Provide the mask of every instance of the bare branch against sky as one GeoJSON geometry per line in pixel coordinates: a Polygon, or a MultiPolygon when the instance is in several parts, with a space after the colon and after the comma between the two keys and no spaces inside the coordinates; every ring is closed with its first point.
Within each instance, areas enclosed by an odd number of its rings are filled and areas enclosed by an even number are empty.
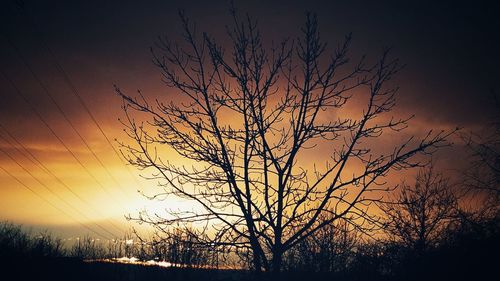
{"type": "Polygon", "coordinates": [[[150,101],[139,93],[137,98],[115,89],[123,99],[126,116],[124,123],[128,135],[135,143],[123,143],[130,163],[151,174],[161,187],[157,196],[174,196],[193,201],[200,211],[181,210],[172,211],[165,217],[143,213],[136,219],[164,229],[170,225],[204,224],[213,234],[211,243],[226,243],[251,250],[255,270],[281,271],[283,253],[336,220],[344,220],[362,230],[376,219],[367,212],[371,202],[379,200],[376,192],[386,189],[384,178],[393,170],[399,171],[426,163],[425,156],[448,144],[446,140],[454,131],[430,130],[421,137],[410,136],[388,148],[373,145],[373,141],[390,132],[394,134],[405,130],[411,117],[395,118],[391,113],[396,104],[397,86],[391,81],[401,68],[400,63],[386,49],[375,63],[364,56],[353,59],[350,55],[351,36],[347,35],[341,42],[327,44],[321,40],[316,15],[308,14],[297,38],[275,40],[272,44],[264,41],[257,23],[249,16],[243,17],[231,8],[232,23],[227,27],[226,39],[219,41],[196,27],[184,13],[179,12],[183,30],[180,38],[161,38],[152,50],[155,63],[159,68],[168,91],[172,92],[171,99],[150,101]],[[172,153],[179,155],[184,161],[172,160],[172,153]],[[359,106],[355,109],[349,108],[354,102],[359,106]]]}

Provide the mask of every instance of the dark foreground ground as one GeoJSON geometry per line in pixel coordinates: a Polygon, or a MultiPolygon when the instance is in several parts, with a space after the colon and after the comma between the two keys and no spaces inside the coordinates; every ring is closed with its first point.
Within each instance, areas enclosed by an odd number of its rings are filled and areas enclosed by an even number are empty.
{"type": "Polygon", "coordinates": [[[153,280],[167,280],[171,281],[184,280],[250,280],[245,276],[249,273],[244,271],[224,270],[190,269],[180,268],[166,268],[155,266],[146,266],[130,264],[113,263],[105,262],[85,262],[79,259],[67,258],[54,258],[39,260],[36,262],[28,260],[20,262],[4,262],[0,267],[1,271],[0,280],[72,280],[79,281],[104,280],[109,281],[128,280],[132,281],[153,280]]]}
{"type": "Polygon", "coordinates": [[[20,263],[3,263],[0,267],[0,280],[62,280],[89,281],[94,280],[119,281],[166,280],[170,281],[185,280],[245,280],[247,273],[243,271],[223,270],[192,269],[178,268],[166,268],[155,266],[148,266],[129,264],[102,262],[86,262],[78,259],[68,258],[54,258],[40,260],[36,262],[27,260],[20,263]]]}
{"type": "MultiPolygon", "coordinates": [[[[67,258],[57,258],[40,260],[36,262],[26,260],[22,262],[13,263],[4,261],[0,267],[0,280],[28,280],[32,281],[51,280],[68,280],[83,281],[104,280],[108,281],[127,280],[131,281],[148,280],[158,281],[163,280],[170,281],[189,280],[227,281],[234,280],[263,280],[267,281],[282,280],[291,281],[336,280],[367,280],[371,281],[382,280],[390,281],[395,280],[500,280],[499,269],[500,265],[498,255],[494,255],[483,261],[481,265],[471,263],[436,271],[431,268],[422,267],[420,272],[408,272],[395,276],[382,276],[372,272],[362,271],[353,272],[346,274],[302,272],[293,272],[283,273],[279,276],[268,274],[256,275],[248,271],[175,268],[166,268],[153,266],[100,262],[85,262],[77,259],[67,258]]],[[[446,264],[446,260],[441,261],[446,264]]]]}

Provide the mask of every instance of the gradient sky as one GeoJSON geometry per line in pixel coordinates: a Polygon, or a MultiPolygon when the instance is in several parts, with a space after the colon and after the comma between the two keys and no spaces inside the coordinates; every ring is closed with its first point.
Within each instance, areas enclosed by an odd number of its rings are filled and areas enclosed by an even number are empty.
{"type": "MultiPolygon", "coordinates": [[[[130,93],[140,88],[148,97],[169,98],[169,89],[162,84],[160,73],[152,63],[149,50],[158,36],[179,32],[177,9],[184,9],[199,28],[221,37],[228,22],[228,1],[3,1],[0,7],[1,22],[0,57],[2,75],[0,79],[0,166],[5,170],[0,170],[0,219],[37,227],[45,227],[68,236],[92,230],[107,236],[118,235],[129,226],[123,215],[136,213],[145,206],[151,210],[159,211],[165,206],[172,208],[192,208],[189,203],[172,200],[161,203],[151,203],[140,196],[137,191],[154,192],[155,183],[143,180],[133,167],[127,168],[115,154],[88,115],[57,68],[56,61],[60,64],[100,125],[110,139],[126,140],[118,119],[122,117],[121,102],[113,89],[114,84],[130,93]],[[17,93],[14,85],[24,95],[93,176],[95,181],[70,155],[17,93]],[[107,169],[102,168],[45,93],[39,79],[107,169]],[[14,143],[8,134],[12,135],[55,175],[64,185],[38,167],[20,153],[22,146],[14,143]],[[18,182],[14,177],[43,197],[46,202],[18,182]],[[45,46],[49,47],[56,59],[49,52],[45,46]]],[[[239,9],[257,18],[265,39],[278,41],[286,36],[296,37],[307,10],[317,14],[322,38],[333,46],[349,32],[353,34],[352,57],[366,54],[375,60],[385,47],[392,47],[393,52],[406,66],[395,81],[400,87],[395,115],[416,115],[408,132],[419,135],[430,129],[450,129],[459,126],[465,131],[478,131],[489,121],[494,108],[491,90],[499,91],[498,83],[500,76],[500,40],[498,10],[492,5],[476,1],[461,5],[453,1],[420,1],[406,5],[398,1],[263,1],[235,1],[239,9]]],[[[462,145],[458,144],[439,153],[438,167],[452,172],[465,166],[467,161],[462,145]]]]}

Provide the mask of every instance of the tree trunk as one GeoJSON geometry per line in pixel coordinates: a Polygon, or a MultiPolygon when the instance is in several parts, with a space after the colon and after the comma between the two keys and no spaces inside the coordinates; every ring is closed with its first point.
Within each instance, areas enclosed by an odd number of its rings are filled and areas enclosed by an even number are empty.
{"type": "Polygon", "coordinates": [[[273,254],[272,264],[271,268],[272,272],[278,275],[279,275],[282,265],[283,252],[281,248],[279,247],[278,247],[274,249],[273,254]]]}
{"type": "Polygon", "coordinates": [[[257,252],[256,254],[254,250],[253,257],[253,262],[255,269],[255,271],[260,273],[262,270],[262,266],[260,258],[257,252]]]}
{"type": "Polygon", "coordinates": [[[250,241],[251,246],[252,250],[252,261],[254,268],[256,272],[261,272],[262,270],[262,260],[261,260],[258,242],[251,238],[250,241]]]}

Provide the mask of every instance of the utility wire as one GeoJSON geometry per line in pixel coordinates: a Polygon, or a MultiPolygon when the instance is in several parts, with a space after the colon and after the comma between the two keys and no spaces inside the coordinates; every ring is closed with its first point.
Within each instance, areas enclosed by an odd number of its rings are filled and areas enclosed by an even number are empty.
{"type": "MultiPolygon", "coordinates": [[[[12,139],[13,139],[16,144],[20,146],[23,150],[19,149],[14,145],[6,138],[0,135],[0,139],[4,140],[8,144],[16,149],[20,153],[45,172],[54,178],[72,194],[76,197],[82,202],[89,208],[93,210],[98,216],[104,217],[104,215],[96,209],[92,207],[92,205],[87,201],[75,192],[57,176],[53,173],[34,155],[20,142],[0,123],[0,128],[12,139]]],[[[110,224],[121,232],[124,231],[121,229],[111,221],[107,220],[110,224]]]]}
{"type": "MultiPolygon", "coordinates": [[[[88,151],[90,152],[100,165],[117,184],[120,185],[115,178],[111,175],[109,171],[102,162],[93,150],[85,139],[79,132],[78,130],[58,103],[45,85],[25,58],[21,53],[18,47],[9,39],[11,38],[6,38],[8,42],[14,50],[25,66],[29,71],[43,90],[44,93],[55,106],[64,119],[84,144],[88,151]]],[[[86,169],[87,171],[102,188],[104,190],[106,190],[100,181],[86,169]]],[[[123,190],[124,189],[119,188],[123,195],[127,196],[123,190]]],[[[112,195],[108,193],[109,197],[112,195]]]]}
{"type": "MultiPolygon", "coordinates": [[[[63,198],[58,194],[51,189],[44,183],[34,175],[13,157],[2,148],[0,146],[0,151],[4,153],[4,154],[21,168],[25,172],[38,182],[41,185],[53,195],[61,201],[67,206],[76,212],[86,220],[90,220],[88,217],[79,210],[70,204],[63,198]]],[[[102,227],[98,225],[99,228],[109,234],[113,237],[115,236],[113,233],[102,227]]]]}
{"type": "MultiPolygon", "coordinates": [[[[137,178],[132,172],[129,166],[125,161],[113,144],[87,105],[79,91],[70,78],[68,74],[59,62],[58,58],[52,50],[47,42],[42,35],[35,22],[25,11],[24,6],[17,6],[21,12],[25,17],[32,28],[32,32],[39,40],[51,58],[56,68],[62,76],[72,92],[98,129],[101,134],[112,149],[117,158],[124,164],[129,174],[133,179],[138,187],[140,187],[140,184],[137,178]]],[[[113,179],[117,182],[114,176],[113,179]]]]}
{"type": "Polygon", "coordinates": [[[63,210],[52,203],[47,199],[37,192],[32,188],[27,185],[18,178],[9,172],[4,168],[0,165],[0,169],[4,171],[4,172],[15,180],[20,184],[38,197],[51,206],[61,213],[65,215],[82,226],[86,229],[95,234],[106,239],[111,240],[116,236],[112,235],[108,237],[92,229],[86,225],[80,222],[68,213],[63,210]]]}
{"type": "MultiPolygon", "coordinates": [[[[12,86],[16,91],[17,94],[28,104],[31,109],[42,122],[63,146],[86,172],[99,186],[110,198],[114,198],[109,192],[103,185],[89,170],[81,161],[76,155],[65,143],[57,134],[35,107],[19,89],[15,84],[6,74],[2,69],[2,73],[4,77],[12,86]]],[[[125,209],[126,209],[124,205],[120,202],[119,204],[125,209]]]]}
{"type": "Polygon", "coordinates": [[[26,158],[50,175],[56,178],[58,182],[67,188],[74,196],[83,201],[85,200],[65,184],[56,176],[42,163],[23,145],[16,139],[15,139],[13,135],[10,134],[2,124],[0,124],[0,129],[4,130],[9,137],[13,139],[17,144],[21,146],[23,150],[22,150],[18,148],[14,145],[5,137],[1,135],[0,134],[0,139],[7,143],[10,146],[16,149],[16,151],[22,154],[26,158]]]}
{"type": "MultiPolygon", "coordinates": [[[[16,86],[12,80],[8,78],[6,74],[2,70],[3,75],[10,83],[15,88],[17,92],[30,107],[35,113],[40,120],[49,130],[78,163],[98,184],[105,192],[109,194],[102,184],[95,177],[83,164],[80,160],[75,154],[54,131],[47,122],[36,109],[29,101],[20,91],[16,86]]],[[[33,159],[32,160],[24,154],[23,155],[34,163],[33,160],[39,163],[39,167],[42,166],[44,171],[50,174],[60,183],[68,189],[73,195],[89,205],[83,198],[76,193],[63,182],[56,176],[41,162],[28,150],[3,127],[4,131],[28,153],[33,159]]],[[[63,115],[67,121],[69,120],[60,107],[55,101],[48,91],[48,90],[38,77],[36,74],[26,61],[22,57],[23,61],[35,78],[50,97],[55,104],[58,109],[63,115]]],[[[112,178],[115,182],[119,184],[115,178],[111,174],[94,152],[76,129],[72,123],[68,122],[78,136],[79,136],[96,159],[106,171],[112,178]]],[[[102,134],[104,134],[104,132],[97,122],[93,116],[91,117],[98,127],[102,134]]],[[[105,137],[108,142],[112,147],[116,155],[117,153],[116,149],[112,145],[106,135],[105,137]]],[[[31,189],[18,179],[13,177],[18,182],[30,190],[31,189]]],[[[65,79],[71,82],[67,74],[65,74],[65,79]]],[[[85,110],[90,113],[90,110],[85,105],[85,110]]],[[[61,210],[55,206],[49,202],[52,206],[59,210],[61,210]]],[[[19,55],[20,55],[19,49],[15,48],[19,55]]],[[[11,176],[12,176],[8,171],[4,171],[11,176]]],[[[118,229],[119,229],[115,224],[111,224],[118,229]]],[[[47,200],[39,196],[41,198],[45,201],[48,202],[47,200]]],[[[79,101],[83,102],[80,96],[79,101]]],[[[51,52],[50,50],[47,45],[47,49],[51,52]]],[[[11,42],[7,37],[7,41],[11,42]]],[[[123,163],[123,161],[119,156],[119,158],[123,163]]],[[[114,236],[114,235],[106,230],[106,231],[114,236]]],[[[55,57],[52,52],[52,56],[55,57]]],[[[57,65],[59,63],[56,61],[57,65]]],[[[137,182],[135,178],[133,179],[137,182]]],[[[30,172],[26,170],[28,173],[30,172]]],[[[87,228],[87,226],[83,225],[87,228]]]]}

